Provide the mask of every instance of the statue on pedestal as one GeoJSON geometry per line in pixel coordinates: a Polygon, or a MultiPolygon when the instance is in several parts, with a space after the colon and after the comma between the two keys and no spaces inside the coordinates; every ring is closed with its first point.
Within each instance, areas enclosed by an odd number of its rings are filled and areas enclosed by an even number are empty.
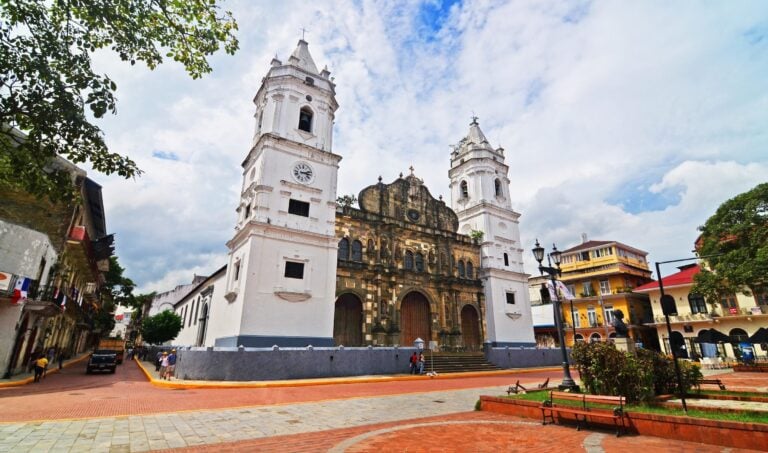
{"type": "Polygon", "coordinates": [[[628,338],[628,329],[627,325],[623,322],[624,315],[621,310],[615,309],[617,310],[613,310],[613,316],[614,318],[612,323],[616,333],[616,338],[628,338]]]}

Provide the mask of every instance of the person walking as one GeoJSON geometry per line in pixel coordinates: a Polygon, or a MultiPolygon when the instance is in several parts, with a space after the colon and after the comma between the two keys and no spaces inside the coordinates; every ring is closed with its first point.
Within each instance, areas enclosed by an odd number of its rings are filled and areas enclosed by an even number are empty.
{"type": "Polygon", "coordinates": [[[48,360],[45,355],[41,354],[35,362],[34,369],[34,382],[36,383],[40,382],[41,378],[43,375],[48,364],[48,360]]]}
{"type": "Polygon", "coordinates": [[[169,380],[173,377],[175,369],[177,359],[176,350],[172,348],[171,354],[168,355],[168,364],[165,375],[165,379],[169,380]]]}
{"type": "Polygon", "coordinates": [[[162,352],[162,355],[160,361],[159,378],[164,379],[168,365],[168,353],[166,352],[162,352]]]}
{"type": "Polygon", "coordinates": [[[414,352],[410,358],[410,374],[415,374],[417,373],[418,361],[418,356],[416,352],[414,352]]]}
{"type": "Polygon", "coordinates": [[[156,372],[159,372],[160,369],[163,356],[163,352],[162,351],[158,351],[155,360],[156,372]]]}
{"type": "Polygon", "coordinates": [[[418,374],[420,375],[424,373],[425,359],[424,353],[422,351],[419,355],[418,362],[418,374]]]}

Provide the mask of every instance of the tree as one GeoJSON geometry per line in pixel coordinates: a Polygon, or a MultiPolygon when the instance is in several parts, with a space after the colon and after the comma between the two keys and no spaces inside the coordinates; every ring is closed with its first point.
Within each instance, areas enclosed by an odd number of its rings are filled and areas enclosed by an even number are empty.
{"type": "Polygon", "coordinates": [[[355,204],[358,200],[354,194],[348,194],[350,195],[345,195],[337,197],[336,203],[337,207],[342,207],[344,208],[349,207],[355,204]]]}
{"type": "Polygon", "coordinates": [[[724,202],[700,229],[702,233],[697,245],[697,251],[700,256],[708,256],[707,261],[709,269],[704,269],[694,277],[695,284],[690,292],[703,295],[708,302],[717,303],[723,295],[739,292],[756,297],[768,291],[768,183],[763,183],[750,190],[724,202]]]}
{"type": "Polygon", "coordinates": [[[135,304],[135,297],[133,291],[135,287],[135,283],[130,279],[123,275],[125,269],[119,264],[117,257],[111,255],[110,259],[109,270],[104,274],[105,278],[105,282],[101,287],[102,300],[103,304],[110,303],[113,305],[132,306],[135,304]]]}
{"type": "Polygon", "coordinates": [[[234,33],[238,27],[230,12],[221,10],[213,0],[0,0],[0,151],[0,185],[20,189],[56,200],[74,197],[69,172],[51,165],[54,156],[61,155],[74,163],[89,162],[96,171],[128,178],[140,175],[141,171],[133,160],[108,150],[101,130],[87,118],[87,113],[98,119],[116,111],[116,84],[106,74],[98,74],[92,69],[91,57],[98,50],[108,48],[132,65],[141,60],[152,70],[167,57],[181,63],[193,79],[211,71],[207,58],[222,47],[231,55],[239,48],[234,33]]]}
{"type": "Polygon", "coordinates": [[[182,327],[182,321],[179,315],[172,311],[168,310],[153,316],[148,317],[143,320],[141,327],[141,332],[143,340],[151,344],[159,344],[175,339],[182,327]]]}

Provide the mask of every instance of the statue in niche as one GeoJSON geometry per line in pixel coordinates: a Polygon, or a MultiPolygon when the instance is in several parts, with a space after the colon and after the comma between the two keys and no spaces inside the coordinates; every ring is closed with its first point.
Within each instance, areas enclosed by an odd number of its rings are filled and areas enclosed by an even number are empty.
{"type": "Polygon", "coordinates": [[[368,239],[367,244],[366,253],[368,258],[370,259],[374,259],[375,257],[375,251],[374,242],[372,239],[368,239]]]}
{"type": "Polygon", "coordinates": [[[613,316],[614,318],[612,324],[615,330],[616,334],[616,338],[628,338],[628,329],[627,325],[623,322],[624,315],[621,310],[615,309],[617,310],[613,310],[613,316]]]}
{"type": "Polygon", "coordinates": [[[382,238],[381,243],[380,256],[382,260],[387,260],[389,257],[389,245],[386,239],[382,238]]]}
{"type": "Polygon", "coordinates": [[[428,261],[430,265],[435,265],[436,263],[436,258],[435,254],[433,250],[430,250],[428,254],[428,261]]]}
{"type": "Polygon", "coordinates": [[[399,243],[395,243],[394,254],[394,260],[399,262],[400,261],[402,257],[401,255],[401,251],[399,243]]]}

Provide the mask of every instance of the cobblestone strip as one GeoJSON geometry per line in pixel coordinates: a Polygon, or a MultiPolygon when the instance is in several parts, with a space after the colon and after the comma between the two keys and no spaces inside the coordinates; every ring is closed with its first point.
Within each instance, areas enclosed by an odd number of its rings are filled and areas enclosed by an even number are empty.
{"type": "Polygon", "coordinates": [[[483,388],[348,399],[283,405],[261,406],[222,410],[211,410],[139,416],[100,418],[84,420],[0,424],[0,452],[36,452],[40,451],[63,452],[135,452],[237,441],[289,434],[296,434],[433,416],[470,411],[481,394],[503,394],[504,387],[483,388]]]}

